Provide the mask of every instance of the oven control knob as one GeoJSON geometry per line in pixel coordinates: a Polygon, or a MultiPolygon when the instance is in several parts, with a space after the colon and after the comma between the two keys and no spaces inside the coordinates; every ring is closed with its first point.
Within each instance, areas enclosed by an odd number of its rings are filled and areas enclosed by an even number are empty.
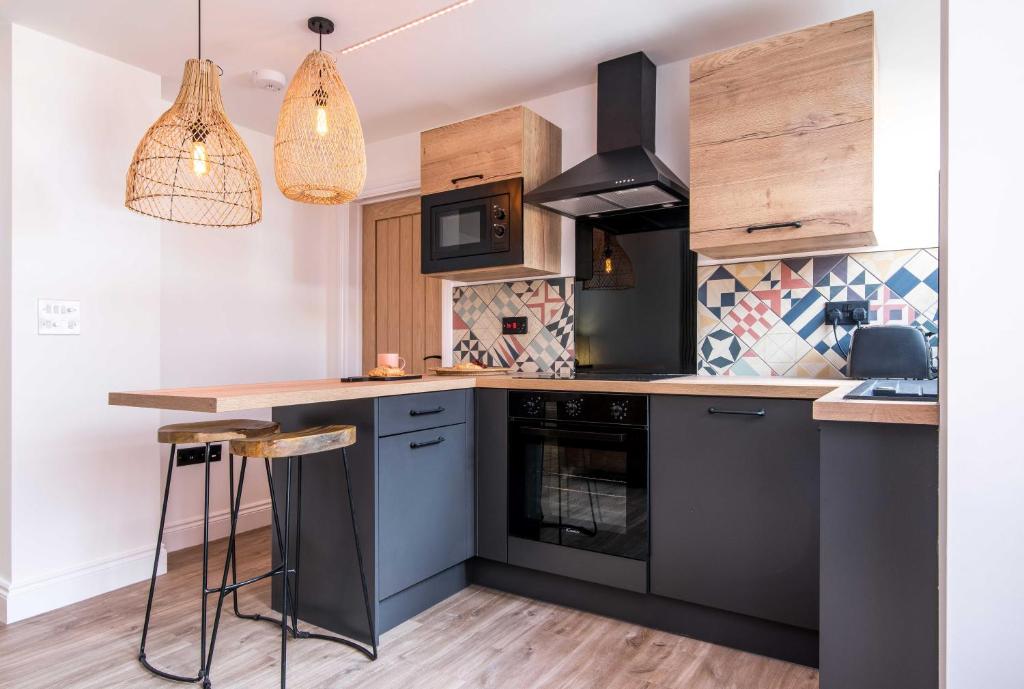
{"type": "Polygon", "coordinates": [[[581,415],[583,408],[583,402],[581,398],[568,399],[564,404],[564,410],[567,416],[575,418],[581,415]]]}
{"type": "Polygon", "coordinates": [[[523,401],[523,411],[529,416],[539,416],[543,408],[543,400],[538,396],[525,398],[523,401]]]}
{"type": "Polygon", "coordinates": [[[506,213],[504,209],[498,206],[493,207],[492,215],[495,220],[502,220],[506,218],[506,213]]]}
{"type": "Polygon", "coordinates": [[[626,400],[618,400],[612,402],[609,408],[612,419],[617,421],[622,420],[626,417],[629,411],[629,402],[626,400]]]}
{"type": "Polygon", "coordinates": [[[494,224],[492,229],[495,236],[500,238],[504,236],[506,232],[506,226],[501,224],[494,224]]]}

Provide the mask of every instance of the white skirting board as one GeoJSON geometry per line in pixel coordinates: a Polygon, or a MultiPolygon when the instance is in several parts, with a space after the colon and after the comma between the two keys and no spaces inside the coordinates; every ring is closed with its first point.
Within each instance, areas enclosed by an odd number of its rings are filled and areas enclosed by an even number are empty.
{"type": "MultiPolygon", "coordinates": [[[[203,519],[201,514],[195,517],[167,524],[165,529],[164,540],[167,551],[172,552],[185,548],[202,544],[203,534],[203,519]]],[[[271,521],[271,512],[269,498],[240,507],[237,530],[240,533],[269,525],[271,521]]],[[[229,513],[227,508],[210,513],[210,541],[228,537],[230,524],[229,513]]]]}
{"type": "MultiPolygon", "coordinates": [[[[147,579],[151,576],[153,560],[153,545],[92,561],[79,566],[24,582],[11,583],[0,580],[0,623],[9,624],[90,598],[147,579]]],[[[158,571],[161,575],[166,572],[166,550],[162,549],[158,571]]]]}

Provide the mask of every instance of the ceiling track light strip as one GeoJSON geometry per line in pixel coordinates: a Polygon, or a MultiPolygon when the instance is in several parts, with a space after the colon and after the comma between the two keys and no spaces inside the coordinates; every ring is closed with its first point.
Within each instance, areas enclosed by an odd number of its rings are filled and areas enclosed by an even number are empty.
{"type": "Polygon", "coordinates": [[[357,43],[335,52],[343,55],[348,54],[377,42],[393,36],[406,30],[415,27],[469,5],[476,0],[461,0],[452,4],[416,19],[357,43]]]}

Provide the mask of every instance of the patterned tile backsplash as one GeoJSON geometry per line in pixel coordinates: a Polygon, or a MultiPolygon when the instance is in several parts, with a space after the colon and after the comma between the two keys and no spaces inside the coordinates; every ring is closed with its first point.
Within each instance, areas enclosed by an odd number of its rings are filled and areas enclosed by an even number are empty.
{"type": "MultiPolygon", "coordinates": [[[[915,324],[930,332],[938,333],[938,251],[931,249],[857,253],[698,267],[698,373],[704,375],[776,376],[842,378],[853,327],[839,326],[837,344],[832,327],[824,323],[824,306],[828,301],[869,300],[871,324],[915,324]]],[[[525,372],[552,371],[561,374],[571,371],[574,355],[573,314],[573,279],[562,278],[458,287],[453,290],[454,362],[477,358],[492,366],[505,366],[525,372]],[[501,317],[526,316],[529,334],[522,336],[501,335],[501,317]]],[[[932,338],[932,346],[937,347],[937,335],[932,338]]]]}
{"type": "Polygon", "coordinates": [[[490,366],[501,366],[524,372],[553,371],[563,375],[571,372],[574,359],[573,304],[573,278],[551,279],[456,287],[453,291],[453,360],[457,363],[477,358],[490,366]],[[501,318],[514,316],[527,317],[527,335],[502,335],[501,318]]]}

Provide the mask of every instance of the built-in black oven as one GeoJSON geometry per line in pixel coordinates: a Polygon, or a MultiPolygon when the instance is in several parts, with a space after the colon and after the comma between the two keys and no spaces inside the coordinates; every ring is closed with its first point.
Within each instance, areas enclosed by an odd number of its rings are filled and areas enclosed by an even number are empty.
{"type": "Polygon", "coordinates": [[[523,255],[522,236],[522,203],[523,181],[521,177],[425,195],[421,199],[421,271],[426,274],[497,266],[522,262],[523,255]]]}
{"type": "Polygon", "coordinates": [[[517,551],[525,561],[512,563],[562,573],[582,572],[582,577],[619,586],[617,580],[605,581],[598,570],[628,570],[636,574],[626,588],[644,587],[649,549],[648,520],[648,441],[646,396],[528,391],[509,391],[509,519],[510,559],[517,551]],[[573,556],[571,552],[599,553],[602,558],[573,556]],[[560,549],[540,548],[532,544],[546,544],[560,549]],[[626,560],[636,562],[636,566],[621,566],[626,560]]]}

